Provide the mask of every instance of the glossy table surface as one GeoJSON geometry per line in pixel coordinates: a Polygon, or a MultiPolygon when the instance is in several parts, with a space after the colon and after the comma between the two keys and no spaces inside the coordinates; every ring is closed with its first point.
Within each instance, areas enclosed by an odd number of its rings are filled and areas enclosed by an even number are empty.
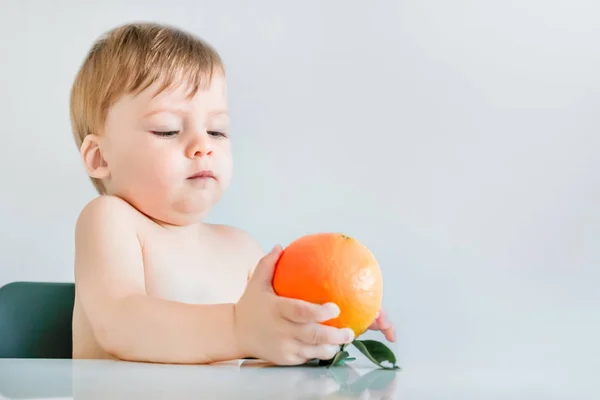
{"type": "Polygon", "coordinates": [[[404,368],[399,371],[378,369],[365,360],[358,360],[348,365],[330,368],[313,366],[289,367],[276,367],[256,361],[237,361],[208,365],[169,365],[97,360],[0,359],[0,399],[478,399],[528,399],[587,399],[597,398],[585,387],[558,384],[552,377],[536,374],[534,370],[530,376],[517,372],[503,376],[499,371],[472,370],[468,371],[457,368],[404,368]]]}

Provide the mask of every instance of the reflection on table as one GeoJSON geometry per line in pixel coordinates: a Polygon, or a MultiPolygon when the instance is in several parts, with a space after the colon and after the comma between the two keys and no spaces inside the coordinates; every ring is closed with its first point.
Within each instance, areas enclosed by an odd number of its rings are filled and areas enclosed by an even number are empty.
{"type": "Polygon", "coordinates": [[[399,371],[384,370],[357,364],[329,368],[312,366],[278,367],[254,360],[245,362],[239,361],[209,365],[176,365],[141,363],[100,360],[0,360],[0,395],[10,399],[72,398],[77,399],[132,399],[136,398],[165,399],[207,398],[226,399],[393,399],[399,371]]]}

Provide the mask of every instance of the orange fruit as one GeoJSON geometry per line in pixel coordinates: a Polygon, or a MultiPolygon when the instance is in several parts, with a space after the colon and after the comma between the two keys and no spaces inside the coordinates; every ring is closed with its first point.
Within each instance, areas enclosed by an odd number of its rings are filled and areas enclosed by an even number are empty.
{"type": "Polygon", "coordinates": [[[340,233],[315,233],[298,238],[284,249],[276,266],[272,282],[275,293],[283,297],[299,299],[318,304],[330,302],[336,303],[340,309],[340,314],[335,318],[322,323],[330,326],[353,329],[356,338],[365,332],[374,320],[381,307],[383,286],[381,270],[376,258],[367,248],[356,239],[340,233]]]}

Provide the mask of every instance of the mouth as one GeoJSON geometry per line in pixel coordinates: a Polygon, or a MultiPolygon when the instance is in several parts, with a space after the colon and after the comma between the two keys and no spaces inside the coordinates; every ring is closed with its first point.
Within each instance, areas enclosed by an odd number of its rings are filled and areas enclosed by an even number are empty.
{"type": "Polygon", "coordinates": [[[212,179],[216,179],[216,178],[214,174],[211,170],[203,170],[187,178],[189,180],[193,180],[212,179]]]}

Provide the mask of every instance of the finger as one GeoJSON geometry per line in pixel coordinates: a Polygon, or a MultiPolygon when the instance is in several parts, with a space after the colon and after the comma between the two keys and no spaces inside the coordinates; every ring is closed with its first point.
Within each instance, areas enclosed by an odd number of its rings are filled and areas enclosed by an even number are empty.
{"type": "Polygon", "coordinates": [[[295,299],[287,298],[280,298],[281,300],[280,306],[281,316],[289,321],[299,323],[303,323],[324,322],[338,316],[340,312],[339,307],[333,303],[328,303],[321,305],[295,299]]]}
{"type": "Polygon", "coordinates": [[[380,312],[378,314],[377,320],[383,323],[389,322],[389,318],[387,313],[383,310],[380,310],[380,312]]]}
{"type": "Polygon", "coordinates": [[[396,340],[396,338],[395,327],[391,326],[391,327],[384,329],[382,329],[382,332],[387,340],[391,342],[395,342],[396,340]]]}
{"type": "Polygon", "coordinates": [[[282,249],[280,245],[276,245],[270,252],[261,258],[257,265],[250,281],[251,282],[256,281],[272,290],[272,279],[276,264],[282,252],[282,249]]]}
{"type": "Polygon", "coordinates": [[[339,346],[339,345],[351,343],[354,338],[354,332],[348,328],[344,328],[340,329],[335,327],[323,325],[319,323],[317,323],[302,325],[296,336],[297,339],[306,344],[313,345],[331,344],[339,346]]]}
{"type": "Polygon", "coordinates": [[[299,355],[303,358],[309,360],[313,359],[328,360],[334,357],[339,350],[339,346],[333,345],[324,344],[320,345],[304,345],[300,348],[299,355]]]}
{"type": "Polygon", "coordinates": [[[295,366],[303,364],[308,360],[304,358],[297,354],[291,354],[281,357],[280,359],[274,360],[273,361],[276,365],[295,366]]]}
{"type": "Polygon", "coordinates": [[[378,320],[374,320],[370,326],[367,328],[370,330],[379,330],[379,324],[378,320]]]}
{"type": "Polygon", "coordinates": [[[380,319],[375,319],[369,327],[368,329],[371,330],[380,330],[382,326],[382,324],[380,319]]]}
{"type": "Polygon", "coordinates": [[[378,321],[378,326],[380,330],[385,329],[391,328],[393,325],[387,316],[388,315],[382,315],[382,316],[378,321]]]}
{"type": "Polygon", "coordinates": [[[380,311],[379,313],[378,311],[376,318],[373,322],[369,328],[369,329],[374,330],[380,330],[388,328],[392,326],[391,322],[388,317],[386,313],[384,311],[380,311]]]}
{"type": "Polygon", "coordinates": [[[375,326],[374,330],[378,330],[382,332],[386,339],[392,342],[395,342],[396,338],[395,332],[395,328],[393,324],[385,313],[382,313],[379,319],[375,322],[375,326]]]}

